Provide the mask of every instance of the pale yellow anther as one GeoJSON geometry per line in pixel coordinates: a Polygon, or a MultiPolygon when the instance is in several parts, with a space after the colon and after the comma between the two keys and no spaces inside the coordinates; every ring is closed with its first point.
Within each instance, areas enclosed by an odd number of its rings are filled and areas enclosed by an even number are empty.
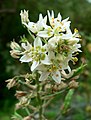
{"type": "Polygon", "coordinates": [[[61,64],[60,67],[61,68],[62,68],[61,64]]]}
{"type": "Polygon", "coordinates": [[[78,33],[78,31],[75,27],[74,32],[78,33]]]}
{"type": "Polygon", "coordinates": [[[52,21],[54,21],[54,18],[52,18],[52,21]]]}
{"type": "Polygon", "coordinates": [[[53,65],[53,68],[55,68],[57,67],[53,65]]]}
{"type": "Polygon", "coordinates": [[[33,48],[32,46],[31,51],[34,51],[34,47],[33,48]]]}
{"type": "Polygon", "coordinates": [[[49,72],[52,72],[52,69],[49,69],[49,72]]]}
{"type": "Polygon", "coordinates": [[[61,22],[60,23],[61,25],[65,25],[61,22]]]}
{"type": "Polygon", "coordinates": [[[77,57],[73,57],[72,59],[75,63],[76,61],[77,63],[78,59],[77,57]]]}

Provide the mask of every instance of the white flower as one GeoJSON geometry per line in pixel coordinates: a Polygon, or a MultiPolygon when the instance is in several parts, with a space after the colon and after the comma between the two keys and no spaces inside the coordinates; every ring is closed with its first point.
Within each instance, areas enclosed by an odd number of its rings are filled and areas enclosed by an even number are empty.
{"type": "Polygon", "coordinates": [[[32,22],[29,21],[28,16],[28,11],[24,11],[26,10],[23,11],[25,12],[21,11],[20,16],[21,16],[22,24],[26,26],[28,29],[29,30],[34,33],[36,33],[41,30],[43,29],[46,24],[47,20],[47,16],[46,16],[43,18],[42,14],[39,14],[39,19],[36,23],[32,22]]]}
{"type": "Polygon", "coordinates": [[[27,41],[26,43],[22,43],[21,45],[22,47],[25,51],[22,53],[23,55],[20,59],[21,62],[28,62],[32,61],[31,53],[32,45],[27,41]]]}
{"type": "Polygon", "coordinates": [[[48,12],[48,16],[50,24],[50,26],[46,25],[44,27],[45,29],[41,31],[39,31],[37,35],[44,38],[49,38],[54,35],[55,36],[61,36],[65,31],[65,34],[70,32],[70,21],[67,20],[70,18],[68,18],[64,20],[62,20],[62,18],[59,12],[57,18],[54,18],[54,14],[53,10],[51,15],[49,11],[48,12]]]}
{"type": "Polygon", "coordinates": [[[32,60],[31,71],[33,71],[41,62],[43,64],[50,65],[51,63],[49,59],[47,53],[46,55],[46,51],[45,46],[42,46],[42,42],[40,38],[38,36],[34,41],[34,46],[33,48],[31,44],[27,42],[27,44],[23,43],[22,46],[25,50],[22,54],[24,55],[20,58],[21,63],[22,62],[31,62],[32,60]]]}
{"type": "Polygon", "coordinates": [[[70,35],[69,39],[65,38],[67,39],[62,39],[62,36],[55,36],[49,39],[47,46],[47,49],[50,61],[52,58],[53,63],[55,63],[57,67],[59,67],[62,69],[60,70],[68,69],[69,73],[71,70],[69,68],[69,64],[68,66],[70,59],[72,62],[74,58],[75,61],[74,57],[74,53],[77,52],[81,52],[81,50],[79,49],[81,46],[82,45],[78,44],[79,40],[79,38],[75,38],[74,34],[70,35]]]}
{"type": "Polygon", "coordinates": [[[31,22],[29,22],[27,26],[30,31],[34,33],[36,33],[42,30],[43,30],[43,29],[46,24],[47,20],[47,16],[44,17],[44,19],[41,13],[39,16],[39,21],[38,19],[37,23],[31,22]]]}
{"type": "MultiPolygon", "coordinates": [[[[26,43],[22,43],[21,45],[23,49],[23,52],[21,52],[21,56],[22,55],[20,59],[21,62],[31,62],[31,71],[38,70],[40,74],[39,82],[40,81],[47,80],[50,75],[52,79],[58,83],[62,82],[61,81],[61,76],[65,78],[64,76],[66,76],[66,78],[72,74],[72,73],[71,69],[69,65],[69,61],[72,61],[74,65],[77,60],[76,56],[75,58],[77,52],[81,52],[81,50],[79,48],[82,46],[79,44],[80,38],[80,36],[77,29],[74,30],[74,32],[73,34],[70,28],[70,23],[69,18],[62,20],[62,17],[60,13],[58,13],[57,17],[54,17],[54,14],[53,9],[51,13],[48,11],[49,26],[48,24],[47,26],[47,16],[46,16],[43,18],[42,14],[39,14],[39,19],[36,23],[34,22],[29,21],[28,16],[28,11],[23,10],[25,12],[21,11],[21,16],[22,24],[26,26],[30,33],[31,32],[35,36],[34,40],[34,44],[32,45],[27,41],[26,43]],[[68,71],[67,73],[66,75],[66,71],[68,71]],[[43,41],[44,43],[41,42],[43,41]]],[[[14,45],[12,45],[12,48],[14,48],[14,45]]],[[[14,53],[15,57],[17,56],[14,53]]]]}
{"type": "Polygon", "coordinates": [[[59,70],[54,66],[53,65],[47,66],[46,66],[42,64],[40,64],[36,69],[40,71],[41,71],[41,75],[40,76],[39,81],[43,81],[47,79],[49,75],[50,76],[51,76],[54,81],[58,83],[62,82],[61,81],[61,74],[59,70]]]}
{"type": "Polygon", "coordinates": [[[42,81],[48,79],[48,76],[51,76],[54,81],[58,83],[62,82],[61,81],[61,71],[67,69],[68,69],[68,70],[70,74],[71,70],[68,64],[68,62],[65,58],[65,61],[62,61],[62,62],[56,58],[58,57],[54,55],[56,54],[52,51],[53,52],[49,52],[48,56],[50,60],[52,63],[53,64],[48,65],[40,64],[40,65],[36,67],[36,70],[40,71],[40,75],[41,73],[39,80],[40,81],[42,81]]]}
{"type": "Polygon", "coordinates": [[[52,72],[45,72],[47,71],[43,72],[42,71],[41,77],[40,75],[39,81],[42,81],[47,79],[49,75],[50,76],[51,76],[54,81],[58,83],[62,82],[61,81],[61,75],[59,70],[56,70],[52,72]]]}

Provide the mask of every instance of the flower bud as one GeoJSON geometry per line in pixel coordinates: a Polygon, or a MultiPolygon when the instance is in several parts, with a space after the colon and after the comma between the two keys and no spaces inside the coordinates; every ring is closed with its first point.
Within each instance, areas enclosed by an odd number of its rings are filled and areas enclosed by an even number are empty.
{"type": "Polygon", "coordinates": [[[52,89],[52,85],[50,84],[46,84],[45,86],[45,90],[46,92],[50,92],[52,89]]]}
{"type": "Polygon", "coordinates": [[[15,95],[17,99],[18,99],[26,95],[26,92],[24,91],[16,91],[16,94],[15,95]]]}
{"type": "Polygon", "coordinates": [[[30,101],[28,100],[29,99],[24,96],[19,99],[20,101],[20,102],[16,104],[16,109],[20,109],[19,108],[28,106],[30,101]]]}
{"type": "Polygon", "coordinates": [[[21,53],[21,47],[18,45],[20,44],[18,44],[14,41],[10,43],[12,44],[10,46],[12,50],[10,52],[11,56],[15,58],[19,58],[19,56],[21,53]]]}
{"type": "Polygon", "coordinates": [[[9,89],[15,86],[16,86],[17,83],[15,79],[11,78],[13,79],[9,79],[5,81],[9,83],[7,85],[8,89],[9,89]]]}
{"type": "Polygon", "coordinates": [[[28,15],[28,11],[24,10],[23,12],[22,9],[20,14],[22,23],[25,23],[23,22],[28,23],[29,22],[28,15]]]}
{"type": "Polygon", "coordinates": [[[71,80],[73,81],[69,81],[71,82],[68,84],[70,88],[77,88],[78,86],[78,82],[75,81],[75,80],[71,80]]]}
{"type": "Polygon", "coordinates": [[[67,84],[62,81],[61,82],[58,87],[58,91],[59,90],[63,89],[67,87],[67,84]]]}

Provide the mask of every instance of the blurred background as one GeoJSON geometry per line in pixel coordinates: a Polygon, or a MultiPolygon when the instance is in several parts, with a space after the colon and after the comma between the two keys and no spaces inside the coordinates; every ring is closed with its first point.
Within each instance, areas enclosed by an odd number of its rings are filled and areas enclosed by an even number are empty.
{"type": "MultiPolygon", "coordinates": [[[[11,115],[13,114],[14,106],[17,101],[15,97],[14,98],[15,88],[8,90],[6,87],[5,79],[6,80],[10,78],[11,78],[15,75],[21,74],[25,73],[29,71],[29,67],[25,64],[21,64],[18,60],[12,58],[9,53],[10,49],[10,43],[13,39],[17,42],[19,42],[21,36],[25,35],[27,38],[32,39],[28,37],[28,33],[21,23],[20,15],[19,15],[21,10],[24,9],[29,10],[29,12],[30,20],[35,22],[39,19],[38,18],[39,13],[42,13],[44,17],[47,13],[47,10],[54,10],[55,14],[56,17],[58,12],[60,12],[63,18],[63,19],[69,17],[71,21],[71,27],[72,31],[76,28],[78,29],[82,37],[82,41],[81,42],[82,46],[82,50],[83,52],[78,56],[79,60],[76,66],[78,66],[82,63],[86,63],[87,65],[78,80],[80,83],[79,87],[76,90],[73,96],[71,105],[71,109],[68,115],[65,116],[63,120],[91,120],[91,0],[0,0],[0,120],[10,120],[11,115]]],[[[55,120],[53,119],[54,111],[52,114],[52,112],[48,114],[49,116],[49,120],[55,120]]]]}

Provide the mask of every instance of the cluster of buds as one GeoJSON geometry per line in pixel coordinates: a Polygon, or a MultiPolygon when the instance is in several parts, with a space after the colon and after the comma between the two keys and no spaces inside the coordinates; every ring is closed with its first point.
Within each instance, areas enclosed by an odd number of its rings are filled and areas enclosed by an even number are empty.
{"type": "Polygon", "coordinates": [[[59,12],[56,18],[54,17],[54,13],[52,10],[51,14],[48,10],[48,14],[49,26],[47,23],[47,16],[46,16],[43,18],[42,14],[39,14],[39,20],[35,23],[30,21],[28,17],[28,11],[25,11],[25,10],[20,13],[22,23],[28,30],[33,36],[34,40],[33,44],[31,44],[27,39],[26,41],[21,43],[21,47],[20,45],[17,44],[19,43],[13,42],[11,44],[11,55],[16,58],[19,58],[19,61],[29,63],[31,63],[30,66],[31,71],[39,71],[40,75],[39,81],[43,81],[48,79],[49,75],[55,82],[60,83],[62,78],[64,77],[63,72],[67,78],[67,75],[71,74],[72,71],[69,65],[69,61],[72,61],[74,65],[74,63],[78,60],[76,56],[78,52],[82,52],[81,51],[79,48],[82,46],[79,44],[80,38],[80,36],[77,29],[74,29],[74,33],[73,34],[70,28],[70,24],[69,17],[63,20],[59,12]],[[68,74],[64,71],[68,71],[68,74]]]}

